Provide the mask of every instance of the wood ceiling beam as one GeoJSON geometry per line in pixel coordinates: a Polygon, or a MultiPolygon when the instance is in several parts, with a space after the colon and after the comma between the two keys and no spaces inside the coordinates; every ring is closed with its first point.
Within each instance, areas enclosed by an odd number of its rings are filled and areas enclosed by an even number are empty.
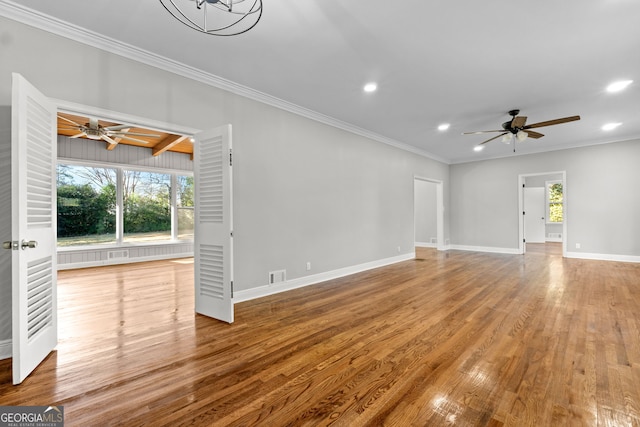
{"type": "Polygon", "coordinates": [[[183,135],[170,135],[164,139],[157,144],[152,148],[152,155],[157,156],[159,155],[185,140],[189,136],[183,135]]]}

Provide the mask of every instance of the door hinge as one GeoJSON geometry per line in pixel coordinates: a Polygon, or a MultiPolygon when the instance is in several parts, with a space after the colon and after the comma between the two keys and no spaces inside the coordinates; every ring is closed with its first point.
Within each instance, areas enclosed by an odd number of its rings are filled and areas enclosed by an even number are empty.
{"type": "Polygon", "coordinates": [[[233,231],[230,232],[230,237],[234,238],[233,237],[233,231]]]}
{"type": "Polygon", "coordinates": [[[230,166],[232,166],[232,149],[229,149],[229,158],[230,166]]]}
{"type": "Polygon", "coordinates": [[[526,243],[526,239],[523,239],[523,243],[526,243]]]}
{"type": "Polygon", "coordinates": [[[524,211],[523,210],[522,215],[525,215],[527,213],[524,211]]]}
{"type": "Polygon", "coordinates": [[[235,297],[234,296],[234,282],[232,281],[230,282],[231,288],[231,298],[235,297]]]}

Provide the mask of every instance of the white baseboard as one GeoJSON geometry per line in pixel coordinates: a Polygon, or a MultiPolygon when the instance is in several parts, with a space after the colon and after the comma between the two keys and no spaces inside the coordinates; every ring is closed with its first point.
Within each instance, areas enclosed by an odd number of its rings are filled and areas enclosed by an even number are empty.
{"type": "Polygon", "coordinates": [[[4,340],[0,341],[0,360],[7,359],[12,357],[12,342],[9,338],[8,340],[4,340]]]}
{"type": "Polygon", "coordinates": [[[498,253],[509,254],[522,254],[518,248],[511,248],[489,247],[479,246],[457,245],[449,245],[449,249],[456,250],[470,251],[479,252],[498,253]]]}
{"type": "Polygon", "coordinates": [[[105,260],[86,262],[57,264],[57,271],[65,270],[95,267],[133,263],[151,261],[174,259],[190,257],[194,256],[193,252],[188,253],[180,253],[161,255],[143,257],[123,258],[115,258],[111,260],[105,260]]]}
{"type": "Polygon", "coordinates": [[[271,285],[267,285],[234,292],[233,302],[237,303],[251,300],[319,283],[372,269],[416,258],[415,253],[411,252],[393,257],[352,266],[317,274],[289,280],[271,285]]]}
{"type": "Polygon", "coordinates": [[[585,253],[579,252],[567,252],[565,256],[567,258],[587,259],[592,260],[615,261],[619,262],[623,262],[640,263],[640,256],[607,254],[585,253]]]}
{"type": "Polygon", "coordinates": [[[436,248],[437,247],[437,243],[421,242],[415,242],[415,246],[418,247],[432,248],[436,248]]]}

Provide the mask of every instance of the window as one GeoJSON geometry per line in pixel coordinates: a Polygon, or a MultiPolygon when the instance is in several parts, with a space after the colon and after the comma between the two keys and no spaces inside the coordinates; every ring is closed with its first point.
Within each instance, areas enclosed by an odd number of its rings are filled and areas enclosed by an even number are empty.
{"type": "Polygon", "coordinates": [[[194,181],[193,176],[177,176],[176,183],[176,189],[177,223],[177,238],[181,240],[186,239],[193,239],[194,235],[194,181]]]}
{"type": "Polygon", "coordinates": [[[67,164],[59,164],[57,168],[58,240],[58,248],[106,244],[111,245],[168,242],[179,240],[192,240],[194,233],[194,176],[174,173],[156,172],[122,168],[117,166],[107,167],[67,164]]]}
{"type": "Polygon", "coordinates": [[[553,223],[555,224],[563,222],[563,185],[562,181],[546,181],[546,191],[548,211],[547,213],[548,223],[553,223]]]}
{"type": "Polygon", "coordinates": [[[116,170],[108,168],[67,165],[60,164],[57,168],[57,234],[59,247],[87,245],[112,244],[116,242],[116,170]]]}
{"type": "Polygon", "coordinates": [[[171,175],[130,170],[124,170],[123,175],[123,241],[129,243],[135,243],[170,240],[172,235],[171,206],[171,175]]]}

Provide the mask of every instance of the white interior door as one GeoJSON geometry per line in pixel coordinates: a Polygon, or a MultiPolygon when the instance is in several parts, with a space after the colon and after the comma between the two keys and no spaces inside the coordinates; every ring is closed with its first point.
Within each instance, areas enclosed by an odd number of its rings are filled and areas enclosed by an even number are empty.
{"type": "Polygon", "coordinates": [[[14,73],[12,81],[12,281],[12,314],[13,384],[20,384],[57,345],[56,252],[56,189],[55,185],[56,139],[56,106],[20,75],[14,73]]]}
{"type": "Polygon", "coordinates": [[[546,213],[545,198],[545,187],[525,187],[523,192],[524,212],[524,237],[526,243],[545,243],[545,226],[546,222],[545,217],[546,213]]]}
{"type": "Polygon", "coordinates": [[[194,262],[195,266],[195,312],[230,323],[234,320],[233,304],[232,300],[233,292],[232,184],[231,124],[203,132],[195,136],[194,155],[195,216],[194,262]]]}

